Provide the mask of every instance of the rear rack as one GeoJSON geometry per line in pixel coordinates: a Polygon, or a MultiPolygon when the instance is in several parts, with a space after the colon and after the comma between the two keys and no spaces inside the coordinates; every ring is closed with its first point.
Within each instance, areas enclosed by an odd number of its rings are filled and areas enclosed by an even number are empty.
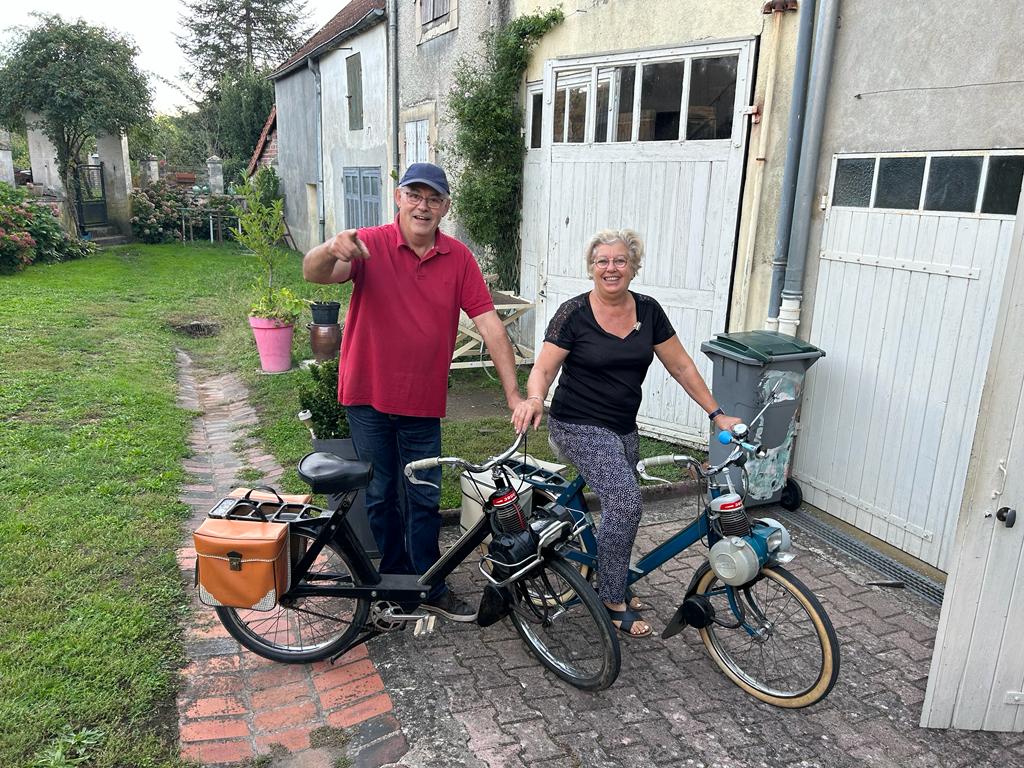
{"type": "Polygon", "coordinates": [[[231,519],[288,523],[331,516],[332,512],[309,504],[284,502],[277,500],[268,501],[231,497],[224,497],[209,511],[208,516],[214,518],[233,518],[231,519]]]}

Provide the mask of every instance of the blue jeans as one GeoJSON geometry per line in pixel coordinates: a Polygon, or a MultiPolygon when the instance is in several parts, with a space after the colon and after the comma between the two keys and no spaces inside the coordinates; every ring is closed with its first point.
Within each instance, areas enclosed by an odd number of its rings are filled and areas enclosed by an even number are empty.
{"type": "MultiPolygon", "coordinates": [[[[366,505],[369,524],[381,554],[380,571],[384,573],[423,574],[440,558],[439,539],[441,520],[439,509],[440,488],[408,483],[403,474],[404,465],[411,461],[440,455],[441,447],[440,419],[392,415],[379,412],[371,406],[347,406],[347,416],[355,448],[361,460],[373,463],[373,476],[366,491],[366,505]],[[399,493],[399,481],[403,484],[404,494],[399,493]]],[[[442,470],[438,468],[417,472],[417,477],[440,486],[442,470]]],[[[444,594],[447,586],[442,582],[431,589],[427,599],[432,600],[444,594]]]]}

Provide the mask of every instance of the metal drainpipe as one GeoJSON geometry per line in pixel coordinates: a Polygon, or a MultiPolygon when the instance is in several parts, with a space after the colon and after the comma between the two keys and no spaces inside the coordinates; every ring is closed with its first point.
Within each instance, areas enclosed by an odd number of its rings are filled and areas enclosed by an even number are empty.
{"type": "Polygon", "coordinates": [[[798,37],[786,149],[786,155],[777,222],[768,313],[765,329],[777,331],[782,289],[785,276],[801,150],[803,122],[808,85],[808,77],[812,47],[816,0],[802,0],[799,18],[798,37]]]}
{"type": "Polygon", "coordinates": [[[746,266],[744,276],[743,297],[749,296],[750,273],[753,264],[756,241],[756,232],[759,220],[770,115],[774,99],[775,84],[783,7],[771,9],[773,21],[772,26],[772,45],[768,63],[765,92],[761,111],[758,142],[753,173],[752,188],[752,204],[749,216],[750,226],[747,234],[744,258],[746,266]]]}
{"type": "Polygon", "coordinates": [[[397,183],[400,166],[400,158],[399,97],[398,74],[399,47],[398,38],[398,21],[397,0],[388,0],[389,42],[391,48],[389,62],[391,89],[392,152],[392,173],[393,183],[397,183]]]}
{"type": "Polygon", "coordinates": [[[319,67],[319,62],[310,57],[307,61],[307,67],[314,77],[315,94],[316,150],[318,227],[320,244],[325,242],[325,217],[323,140],[322,113],[322,101],[321,78],[319,67]]]}
{"type": "Polygon", "coordinates": [[[803,281],[820,150],[837,25],[839,0],[823,0],[816,26],[813,59],[807,102],[807,120],[804,128],[791,236],[779,318],[779,331],[795,336],[800,320],[803,281]]]}

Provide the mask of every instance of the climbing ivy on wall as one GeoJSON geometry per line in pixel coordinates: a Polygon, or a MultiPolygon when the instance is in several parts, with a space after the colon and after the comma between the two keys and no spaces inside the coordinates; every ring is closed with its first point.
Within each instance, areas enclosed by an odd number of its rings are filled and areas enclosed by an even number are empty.
{"type": "Polygon", "coordinates": [[[454,137],[445,147],[456,180],[453,191],[453,202],[456,215],[472,241],[483,250],[485,269],[498,274],[498,288],[517,291],[519,276],[519,228],[521,213],[524,145],[522,137],[523,113],[519,99],[521,84],[533,47],[551,29],[564,20],[563,11],[556,9],[547,13],[517,18],[504,27],[484,33],[485,55],[463,57],[456,64],[452,91],[449,96],[448,115],[455,128],[454,137]]]}

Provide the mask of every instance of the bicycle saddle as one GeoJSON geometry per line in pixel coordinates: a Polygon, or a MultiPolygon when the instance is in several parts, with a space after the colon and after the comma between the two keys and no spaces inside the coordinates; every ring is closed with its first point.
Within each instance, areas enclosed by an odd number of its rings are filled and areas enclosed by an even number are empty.
{"type": "Polygon", "coordinates": [[[314,493],[336,494],[365,488],[372,476],[372,465],[367,462],[347,460],[331,453],[323,452],[313,452],[302,458],[298,464],[297,471],[301,479],[309,485],[314,493]]]}

